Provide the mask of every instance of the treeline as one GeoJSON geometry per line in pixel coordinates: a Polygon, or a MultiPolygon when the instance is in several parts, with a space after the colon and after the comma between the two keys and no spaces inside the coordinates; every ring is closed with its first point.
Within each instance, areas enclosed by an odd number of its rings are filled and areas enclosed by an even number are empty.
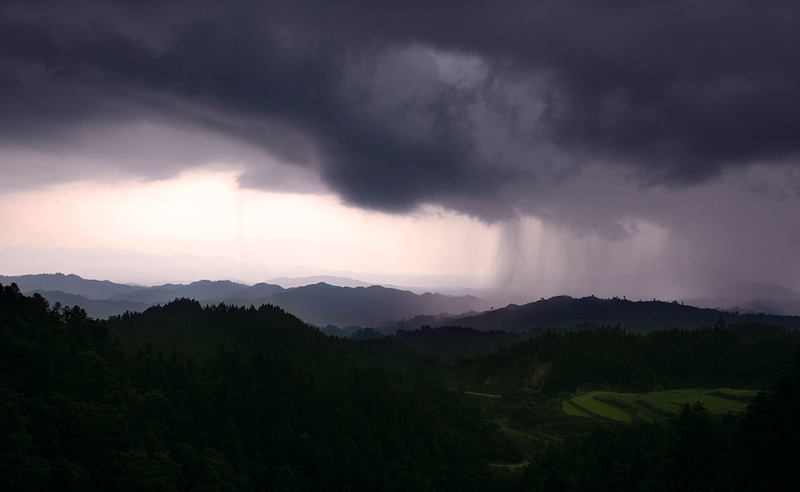
{"type": "Polygon", "coordinates": [[[720,319],[715,326],[700,330],[669,330],[652,332],[645,335],[627,332],[618,326],[582,327],[567,331],[546,331],[534,338],[500,349],[487,356],[460,359],[449,372],[450,383],[476,391],[504,394],[540,392],[551,397],[563,392],[606,388],[620,391],[647,392],[660,387],[666,389],[727,387],[749,389],[766,389],[790,364],[796,345],[796,332],[776,331],[776,327],[755,325],[727,325],[720,319]],[[763,336],[756,339],[759,328],[763,328],[763,336]]]}
{"type": "Polygon", "coordinates": [[[447,364],[456,362],[459,358],[481,356],[495,351],[500,347],[509,346],[537,335],[538,331],[533,331],[522,334],[512,333],[496,330],[487,331],[453,326],[445,326],[434,328],[427,325],[417,330],[408,330],[398,329],[394,335],[394,338],[418,353],[431,357],[436,357],[442,362],[447,364]]]}
{"type": "Polygon", "coordinates": [[[90,319],[82,309],[51,306],[40,296],[26,297],[13,285],[0,288],[0,490],[484,490],[493,483],[485,462],[502,452],[506,458],[515,458],[482,415],[457,392],[448,391],[413,363],[416,357],[396,341],[358,342],[328,338],[273,306],[250,309],[225,306],[205,307],[187,300],[106,321],[90,319]],[[374,354],[365,361],[361,352],[374,354]]]}

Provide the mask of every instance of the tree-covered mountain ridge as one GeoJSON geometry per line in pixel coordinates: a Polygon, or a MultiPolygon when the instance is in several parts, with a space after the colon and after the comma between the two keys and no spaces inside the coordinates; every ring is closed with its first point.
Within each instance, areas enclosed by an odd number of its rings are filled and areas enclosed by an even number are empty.
{"type": "MultiPolygon", "coordinates": [[[[731,323],[743,324],[752,323],[767,324],[795,330],[800,328],[800,317],[732,312],[686,305],[677,302],[651,301],[633,301],[622,298],[603,299],[592,296],[579,298],[567,296],[558,296],[521,305],[511,304],[506,307],[466,316],[436,320],[430,326],[457,326],[487,331],[496,330],[518,333],[547,328],[565,329],[584,323],[599,325],[620,325],[624,330],[636,333],[646,333],[654,331],[674,329],[699,329],[714,325],[720,317],[731,323]]],[[[416,328],[406,323],[406,328],[416,328]]]]}

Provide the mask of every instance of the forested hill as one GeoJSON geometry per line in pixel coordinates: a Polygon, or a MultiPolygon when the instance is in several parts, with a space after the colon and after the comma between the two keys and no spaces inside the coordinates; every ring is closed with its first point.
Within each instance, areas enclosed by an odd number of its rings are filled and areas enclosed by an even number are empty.
{"type": "Polygon", "coordinates": [[[795,330],[800,329],[800,317],[759,314],[741,314],[710,309],[702,309],[674,302],[650,301],[632,301],[618,298],[602,299],[595,297],[573,298],[566,295],[529,303],[521,306],[512,304],[504,308],[497,309],[470,316],[447,319],[437,322],[438,326],[458,326],[482,330],[499,330],[518,333],[537,329],[568,328],[585,323],[596,325],[619,325],[625,330],[636,333],[646,333],[659,330],[680,329],[692,330],[712,326],[721,318],[730,323],[744,324],[751,323],[767,324],[795,330]]]}
{"type": "Polygon", "coordinates": [[[225,306],[205,307],[186,299],[139,314],[102,322],[91,318],[80,308],[51,307],[42,296],[24,296],[15,285],[0,286],[0,490],[79,490],[83,491],[188,490],[298,490],[319,491],[426,490],[479,491],[493,487],[486,460],[501,458],[502,438],[463,394],[447,390],[412,363],[384,364],[379,361],[415,358],[392,340],[359,342],[329,338],[276,307],[244,308],[225,306]]]}
{"type": "Polygon", "coordinates": [[[716,326],[698,330],[669,330],[652,332],[645,335],[627,332],[618,327],[609,326],[562,331],[547,331],[536,337],[500,349],[489,355],[461,359],[450,368],[450,384],[473,391],[498,394],[542,393],[553,397],[559,393],[601,389],[639,393],[652,391],[657,387],[669,390],[688,388],[717,388],[766,389],[789,367],[797,346],[797,333],[774,334],[769,326],[729,325],[719,322],[716,326]],[[763,329],[775,336],[748,341],[743,334],[763,329]]]}
{"type": "Polygon", "coordinates": [[[234,348],[246,358],[258,352],[287,359],[305,371],[323,373],[344,362],[360,365],[379,364],[389,367],[411,367],[422,362],[423,358],[395,340],[384,338],[357,343],[351,340],[330,337],[277,306],[267,305],[245,307],[223,304],[203,306],[197,300],[182,298],[163,305],[150,307],[143,312],[131,313],[110,317],[105,324],[110,334],[120,338],[121,347],[131,352],[153,346],[168,346],[183,353],[196,362],[214,357],[221,343],[234,348]]]}

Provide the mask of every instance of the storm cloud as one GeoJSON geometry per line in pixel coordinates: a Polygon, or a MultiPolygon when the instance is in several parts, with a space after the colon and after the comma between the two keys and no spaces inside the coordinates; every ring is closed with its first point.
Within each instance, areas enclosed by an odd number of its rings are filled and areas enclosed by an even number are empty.
{"type": "MultiPolygon", "coordinates": [[[[673,194],[754,168],[777,169],[796,177],[800,156],[800,9],[798,1],[654,2],[530,1],[511,2],[441,1],[147,2],[84,1],[80,2],[3,1],[0,11],[0,167],[5,176],[2,188],[38,185],[95,175],[130,176],[159,179],[208,162],[231,161],[243,167],[240,186],[277,190],[305,176],[314,177],[352,206],[404,214],[428,203],[491,223],[524,215],[613,238],[631,234],[628,218],[636,216],[672,227],[691,213],[669,213],[643,198],[650,188],[673,194]]],[[[798,207],[797,181],[781,191],[792,207],[798,207]]],[[[764,193],[750,180],[748,193],[764,193]]]]}

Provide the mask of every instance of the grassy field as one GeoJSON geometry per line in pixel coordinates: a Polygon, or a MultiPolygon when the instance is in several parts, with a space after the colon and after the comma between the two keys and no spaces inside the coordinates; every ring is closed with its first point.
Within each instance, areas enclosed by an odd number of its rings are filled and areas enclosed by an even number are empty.
{"type": "MultiPolygon", "coordinates": [[[[590,414],[594,417],[604,418],[624,422],[632,422],[632,414],[613,404],[615,402],[603,397],[613,394],[610,392],[592,392],[573,397],[570,401],[575,405],[585,412],[590,414]]],[[[616,400],[621,402],[623,400],[616,400]]]]}
{"type": "Polygon", "coordinates": [[[585,411],[580,408],[570,400],[563,400],[562,403],[562,409],[565,414],[573,416],[586,417],[590,417],[593,415],[585,411]]]}
{"type": "Polygon", "coordinates": [[[619,422],[631,422],[635,419],[649,421],[674,414],[685,404],[700,402],[713,414],[724,414],[730,412],[739,412],[745,409],[749,401],[758,392],[747,390],[736,390],[724,388],[715,390],[696,389],[661,391],[642,394],[596,391],[575,396],[569,400],[562,401],[562,408],[565,414],[578,417],[618,421],[619,422]]]}

